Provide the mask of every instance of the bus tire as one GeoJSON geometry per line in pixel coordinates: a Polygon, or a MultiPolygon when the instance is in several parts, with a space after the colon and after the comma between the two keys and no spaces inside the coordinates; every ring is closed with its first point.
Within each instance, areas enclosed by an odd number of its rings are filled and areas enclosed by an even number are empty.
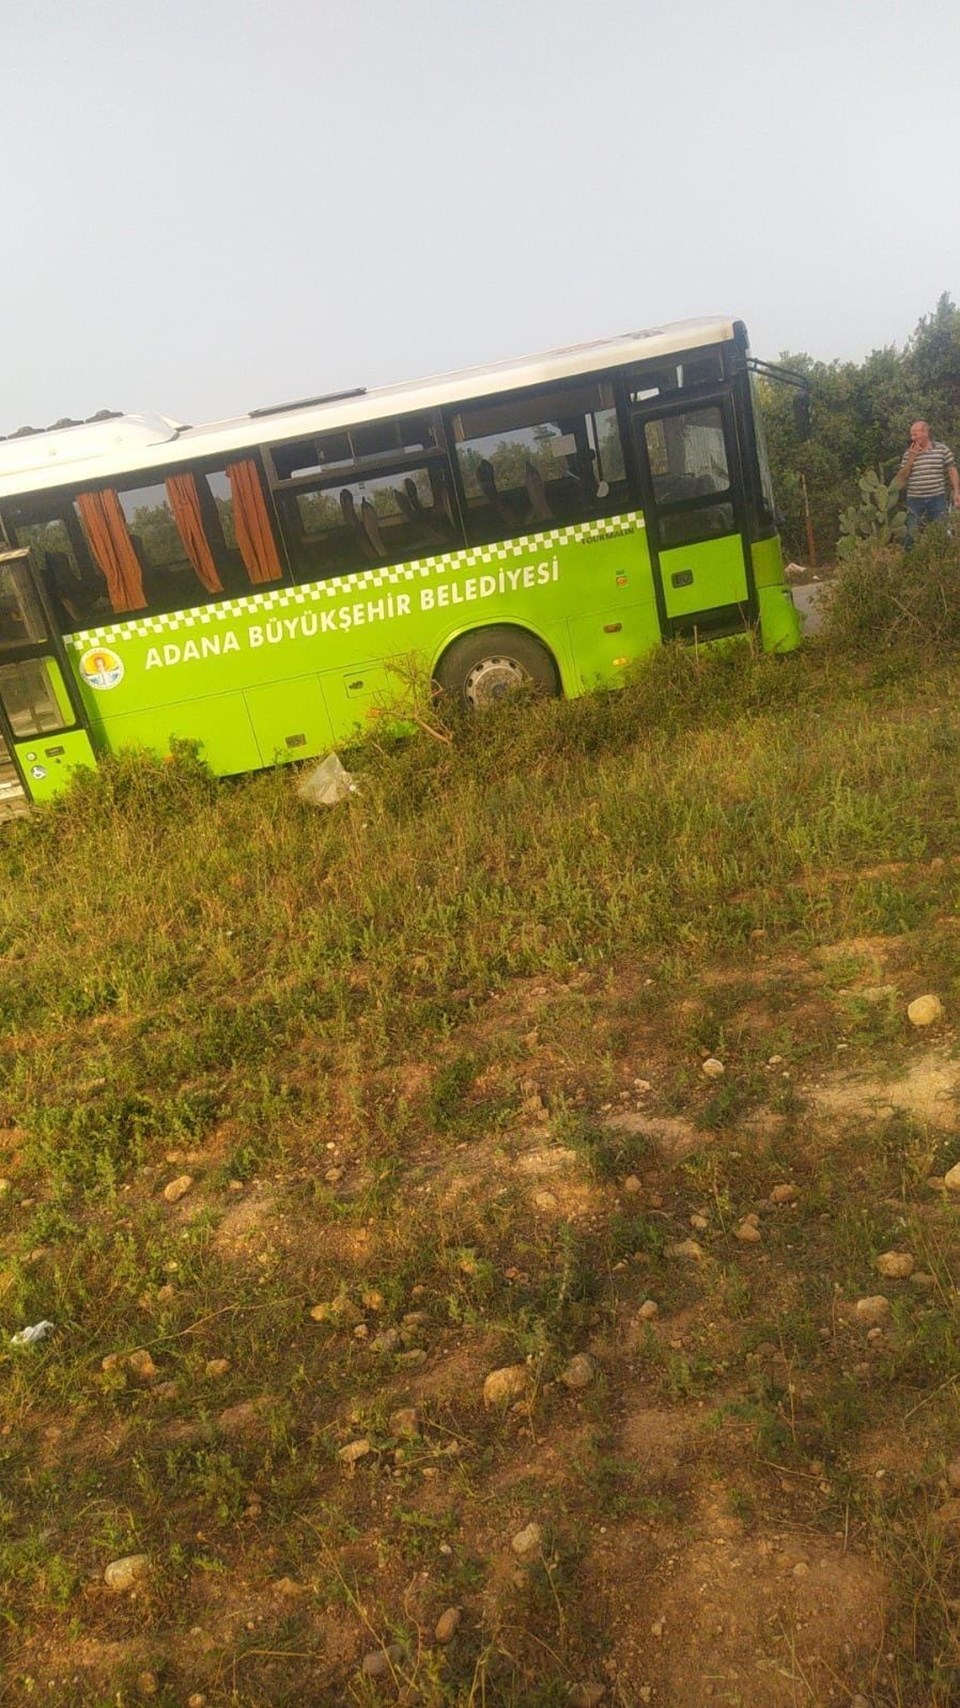
{"type": "Polygon", "coordinates": [[[473,631],[454,641],[436,666],[435,679],[440,689],[468,709],[479,710],[497,704],[509,693],[527,685],[543,696],[556,697],[560,691],[559,674],[553,657],[539,641],[524,631],[505,625],[473,631]]]}

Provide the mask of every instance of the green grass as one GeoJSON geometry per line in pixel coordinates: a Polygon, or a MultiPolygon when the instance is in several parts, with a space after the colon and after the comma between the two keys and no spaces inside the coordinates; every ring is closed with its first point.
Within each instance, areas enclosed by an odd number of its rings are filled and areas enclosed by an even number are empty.
{"type": "Polygon", "coordinates": [[[0,1348],[0,1574],[7,1664],[0,1700],[134,1704],[149,1670],[162,1703],[374,1702],[377,1687],[357,1672],[363,1652],[402,1640],[402,1685],[442,1708],[564,1701],[571,1682],[600,1675],[615,1639],[591,1579],[601,1525],[682,1558],[707,1500],[751,1537],[788,1521],[846,1541],[885,1572],[896,1668],[874,1655],[869,1693],[880,1704],[947,1708],[949,1603],[960,1596],[956,1548],[933,1527],[936,1478],[953,1449],[960,1370],[954,1287],[960,1236],[956,1211],[924,1185],[957,1158],[955,1142],[906,1110],[826,1127],[814,1111],[815,1082],[837,1072],[899,1071],[928,1045],[903,1020],[909,995],[936,988],[950,1011],[960,993],[960,787],[954,777],[960,664],[890,651],[883,670],[832,643],[778,662],[735,648],[708,655],[666,648],[620,695],[528,706],[350,755],[361,791],[330,813],[303,807],[286,772],[217,784],[188,750],[170,764],[124,754],[0,838],[0,1322],[8,1332],[46,1316],[56,1333],[33,1349],[0,1348]],[[907,1242],[936,1285],[899,1288],[889,1329],[876,1349],[835,1308],[879,1287],[875,1255],[907,1242]],[[881,1500],[862,1458],[901,1426],[917,1444],[919,1507],[881,1500]],[[623,1446],[637,1408],[686,1443],[650,1465],[623,1446]],[[135,1598],[112,1597],[101,1582],[109,1558],[148,1551],[153,1571],[135,1598]],[[512,1410],[483,1406],[484,1374],[525,1360],[529,1388],[512,1410]],[[524,1567],[509,1542],[535,1513],[545,1530],[543,1557],[524,1567]],[[432,1624],[451,1601],[464,1606],[463,1630],[447,1651],[432,1645],[432,1624]],[[597,1365],[591,1386],[570,1391],[559,1377],[581,1350],[597,1365]],[[703,1264],[668,1259],[697,1214],[703,1264]],[[790,1472],[807,1505],[781,1510],[778,1477],[790,1472]],[[885,944],[884,974],[870,973],[862,938],[885,944]],[[363,1436],[371,1448],[348,1472],[337,1452],[363,1436]],[[780,1180],[798,1181],[795,1207],[770,1207],[780,1180]],[[758,1211],[762,1241],[737,1243],[735,1228],[758,1211]],[[657,1119],[686,1136],[676,1155],[657,1138],[657,1119]],[[938,1596],[911,1625],[909,1610],[935,1579],[938,1596]],[[194,1183],[175,1205],[162,1189],[182,1173],[194,1183]],[[661,1316],[637,1329],[636,1311],[651,1296],[661,1316]],[[700,1072],[708,1053],[725,1062],[719,1082],[700,1072]],[[395,1413],[413,1405],[417,1434],[401,1431],[395,1413]],[[155,1376],[128,1362],[148,1350],[155,1376]]]}

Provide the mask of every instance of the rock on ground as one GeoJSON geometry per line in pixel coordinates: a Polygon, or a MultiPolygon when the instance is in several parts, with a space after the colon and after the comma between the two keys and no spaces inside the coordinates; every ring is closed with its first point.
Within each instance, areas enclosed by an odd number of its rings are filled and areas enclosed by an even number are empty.
{"type": "Polygon", "coordinates": [[[516,1399],[523,1395],[527,1388],[529,1380],[529,1369],[524,1363],[498,1368],[488,1374],[485,1380],[483,1390],[483,1398],[485,1406],[492,1406],[516,1399]]]}

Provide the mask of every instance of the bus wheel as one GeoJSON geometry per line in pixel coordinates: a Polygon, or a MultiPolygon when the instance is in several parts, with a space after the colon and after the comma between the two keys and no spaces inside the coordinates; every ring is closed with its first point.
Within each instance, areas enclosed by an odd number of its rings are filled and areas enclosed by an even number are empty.
{"type": "Polygon", "coordinates": [[[557,696],[560,690],[558,672],[552,656],[537,640],[520,630],[504,626],[484,629],[465,635],[452,644],[438,664],[436,678],[440,688],[471,709],[482,709],[496,704],[518,688],[529,685],[542,695],[557,696]]]}

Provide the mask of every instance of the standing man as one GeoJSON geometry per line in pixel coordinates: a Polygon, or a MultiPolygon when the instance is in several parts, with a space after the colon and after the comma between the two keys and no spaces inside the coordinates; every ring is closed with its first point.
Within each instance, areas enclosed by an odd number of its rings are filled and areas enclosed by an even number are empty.
{"type": "Polygon", "coordinates": [[[917,420],[910,429],[910,443],[895,477],[897,486],[906,488],[907,527],[906,546],[912,545],[917,535],[928,523],[942,520],[948,513],[951,501],[954,507],[960,508],[960,480],[953,452],[942,442],[932,441],[927,422],[917,420]]]}

